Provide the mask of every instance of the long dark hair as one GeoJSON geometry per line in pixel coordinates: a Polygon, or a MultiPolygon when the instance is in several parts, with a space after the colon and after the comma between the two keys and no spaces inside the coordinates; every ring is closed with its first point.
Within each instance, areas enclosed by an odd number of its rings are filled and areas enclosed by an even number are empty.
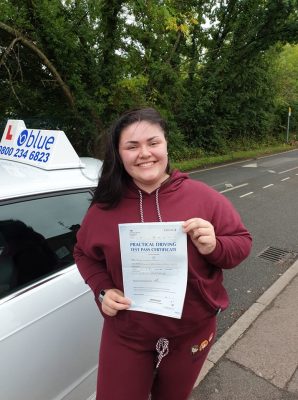
{"type": "MultiPolygon", "coordinates": [[[[124,128],[136,122],[145,121],[150,123],[159,125],[163,131],[166,138],[167,130],[167,126],[165,121],[161,116],[158,111],[153,108],[139,108],[129,110],[124,113],[113,123],[108,132],[107,140],[101,175],[99,179],[98,185],[95,191],[91,205],[95,203],[101,203],[103,208],[115,208],[120,201],[122,197],[125,184],[130,180],[130,176],[126,172],[119,154],[119,142],[121,134],[124,128]]],[[[170,167],[168,163],[166,171],[168,174],[170,171],[170,167]]]]}

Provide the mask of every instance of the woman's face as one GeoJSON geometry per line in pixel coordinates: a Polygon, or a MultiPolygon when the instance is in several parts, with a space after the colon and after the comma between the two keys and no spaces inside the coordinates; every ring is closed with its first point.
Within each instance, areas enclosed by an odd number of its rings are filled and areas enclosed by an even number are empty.
{"type": "Polygon", "coordinates": [[[132,124],[123,129],[120,136],[119,147],[119,153],[126,171],[130,175],[137,186],[150,193],[160,186],[161,183],[169,177],[166,171],[168,162],[167,149],[167,144],[163,130],[158,124],[153,124],[146,121],[140,121],[132,124]]]}

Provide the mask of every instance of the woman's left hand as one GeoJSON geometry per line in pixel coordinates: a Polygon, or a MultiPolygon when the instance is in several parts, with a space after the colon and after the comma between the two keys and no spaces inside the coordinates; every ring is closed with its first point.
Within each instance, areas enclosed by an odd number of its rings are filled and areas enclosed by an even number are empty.
{"type": "Polygon", "coordinates": [[[216,238],[214,228],[210,222],[200,218],[191,218],[183,223],[183,229],[190,237],[193,243],[202,255],[207,255],[213,252],[216,246],[216,238]]]}

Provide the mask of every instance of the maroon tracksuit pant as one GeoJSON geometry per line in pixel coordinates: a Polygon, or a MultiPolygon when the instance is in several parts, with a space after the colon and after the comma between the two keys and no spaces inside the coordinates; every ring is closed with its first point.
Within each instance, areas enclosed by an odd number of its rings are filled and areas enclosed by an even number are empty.
{"type": "Polygon", "coordinates": [[[192,331],[170,337],[164,336],[166,340],[160,341],[160,336],[139,338],[125,337],[115,332],[112,325],[105,322],[102,334],[100,351],[97,395],[96,400],[148,400],[150,392],[153,400],[187,400],[209,351],[215,335],[216,325],[216,316],[210,316],[199,323],[192,331]],[[156,349],[158,343],[160,354],[156,349]],[[164,346],[167,341],[169,346],[164,346]]]}

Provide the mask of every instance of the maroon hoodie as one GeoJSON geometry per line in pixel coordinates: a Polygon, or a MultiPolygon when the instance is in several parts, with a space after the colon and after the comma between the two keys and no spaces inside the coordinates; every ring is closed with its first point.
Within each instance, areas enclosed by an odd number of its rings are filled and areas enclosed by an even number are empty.
{"type": "Polygon", "coordinates": [[[74,252],[75,261],[82,276],[94,293],[97,304],[101,308],[97,298],[101,289],[117,288],[123,291],[123,285],[118,225],[122,223],[155,222],[160,220],[164,222],[183,221],[196,217],[207,220],[214,226],[217,242],[215,250],[211,254],[202,256],[188,237],[188,279],[186,295],[181,320],[177,319],[135,311],[119,311],[115,317],[109,317],[103,314],[106,320],[115,325],[115,329],[128,336],[142,335],[146,332],[157,337],[175,335],[188,331],[195,330],[196,322],[228,307],[228,296],[222,284],[223,276],[222,269],[233,268],[246,258],[250,252],[252,240],[250,235],[242,223],[239,215],[229,201],[225,197],[202,182],[192,180],[185,174],[174,170],[169,180],[151,194],[142,191],[132,183],[127,187],[122,200],[116,208],[107,210],[103,209],[97,204],[92,205],[88,211],[77,234],[77,242],[74,252]]]}

